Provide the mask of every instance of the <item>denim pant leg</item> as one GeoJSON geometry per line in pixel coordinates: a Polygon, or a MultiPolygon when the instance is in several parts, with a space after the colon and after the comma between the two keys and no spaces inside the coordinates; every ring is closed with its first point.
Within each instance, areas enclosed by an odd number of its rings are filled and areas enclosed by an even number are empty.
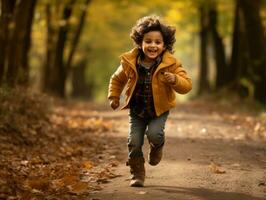
{"type": "Polygon", "coordinates": [[[158,117],[150,119],[148,124],[148,128],[146,133],[148,138],[149,142],[150,143],[155,147],[159,147],[163,145],[165,140],[165,135],[164,131],[165,127],[165,124],[169,114],[169,110],[158,117]]]}
{"type": "Polygon", "coordinates": [[[144,137],[147,125],[147,120],[144,119],[140,117],[133,113],[134,112],[129,111],[129,127],[128,146],[129,153],[128,157],[131,158],[139,157],[143,157],[142,147],[144,142],[144,137]]]}

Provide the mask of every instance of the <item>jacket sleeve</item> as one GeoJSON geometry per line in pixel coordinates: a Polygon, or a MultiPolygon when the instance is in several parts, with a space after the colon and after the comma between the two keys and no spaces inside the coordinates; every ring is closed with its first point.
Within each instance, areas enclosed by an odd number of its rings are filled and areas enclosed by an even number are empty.
{"type": "Polygon", "coordinates": [[[180,63],[177,63],[174,69],[174,72],[173,72],[176,76],[176,80],[175,84],[172,85],[172,87],[177,93],[184,94],[188,93],[192,88],[192,82],[190,78],[188,77],[187,73],[184,69],[180,63]]]}
{"type": "Polygon", "coordinates": [[[118,98],[119,99],[125,85],[127,81],[127,77],[124,70],[122,65],[120,65],[112,76],[111,76],[109,84],[108,97],[108,99],[114,98],[118,98]]]}

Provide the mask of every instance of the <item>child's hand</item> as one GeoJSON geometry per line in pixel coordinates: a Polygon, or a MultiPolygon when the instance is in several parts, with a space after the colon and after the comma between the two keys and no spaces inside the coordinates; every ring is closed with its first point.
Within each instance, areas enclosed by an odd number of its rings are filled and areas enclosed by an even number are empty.
{"type": "Polygon", "coordinates": [[[173,84],[176,82],[176,75],[172,73],[168,72],[164,72],[164,74],[165,78],[168,83],[173,84]]]}
{"type": "Polygon", "coordinates": [[[114,110],[118,108],[119,106],[119,99],[117,98],[113,98],[109,100],[111,101],[109,102],[112,109],[114,110]]]}

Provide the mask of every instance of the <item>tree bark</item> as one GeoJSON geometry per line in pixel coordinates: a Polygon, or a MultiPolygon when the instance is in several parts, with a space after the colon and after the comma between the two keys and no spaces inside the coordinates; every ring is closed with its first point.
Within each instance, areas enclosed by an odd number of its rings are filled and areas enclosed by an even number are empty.
{"type": "Polygon", "coordinates": [[[68,75],[71,67],[71,66],[74,55],[79,41],[82,30],[84,25],[85,19],[87,12],[87,7],[89,3],[92,0],[86,0],[86,1],[83,6],[81,15],[77,29],[76,34],[75,32],[74,39],[73,38],[71,48],[66,64],[66,71],[68,75]]]}
{"type": "Polygon", "coordinates": [[[66,41],[68,32],[69,30],[69,19],[72,13],[72,9],[75,2],[75,0],[72,0],[68,2],[68,3],[65,7],[63,13],[62,21],[65,23],[60,26],[59,30],[57,42],[55,50],[55,57],[53,65],[54,70],[55,69],[53,85],[54,93],[54,94],[64,98],[65,95],[65,84],[67,76],[67,72],[64,63],[63,59],[65,46],[66,41]]]}
{"type": "Polygon", "coordinates": [[[248,47],[246,39],[245,40],[246,36],[244,25],[243,16],[240,11],[240,6],[241,0],[236,0],[235,2],[234,23],[233,31],[232,44],[232,51],[230,65],[230,72],[229,81],[231,84],[233,90],[238,92],[241,96],[246,97],[252,95],[252,92],[248,90],[247,86],[243,85],[243,80],[249,81],[248,68],[251,66],[248,66],[249,60],[247,54],[248,56],[248,47]]]}
{"type": "Polygon", "coordinates": [[[231,61],[230,65],[231,73],[229,79],[230,77],[230,82],[238,82],[239,77],[240,73],[240,69],[241,65],[240,64],[241,60],[240,58],[241,40],[242,36],[240,28],[240,7],[239,9],[240,0],[235,0],[234,22],[233,30],[232,43],[232,45],[231,61]]]}
{"type": "Polygon", "coordinates": [[[51,4],[49,3],[47,3],[45,7],[46,17],[46,58],[43,66],[42,81],[42,91],[47,93],[51,92],[51,89],[53,85],[52,78],[53,71],[52,66],[53,63],[52,62],[54,59],[54,41],[55,31],[53,26],[52,25],[51,4]]]}
{"type": "Polygon", "coordinates": [[[31,0],[28,9],[28,13],[25,26],[25,37],[23,41],[23,45],[21,48],[22,54],[21,59],[22,73],[20,77],[19,78],[18,82],[20,85],[27,86],[29,85],[29,71],[30,73],[29,64],[29,60],[28,55],[30,50],[31,42],[31,32],[32,24],[34,17],[34,12],[37,1],[38,0],[31,0]]]}
{"type": "Polygon", "coordinates": [[[251,0],[241,0],[240,8],[242,9],[245,25],[245,30],[247,34],[248,52],[252,73],[251,74],[251,78],[254,84],[254,98],[265,104],[266,104],[266,60],[265,41],[265,37],[262,22],[260,15],[260,11],[261,1],[259,0],[249,1],[251,0]]]}
{"type": "Polygon", "coordinates": [[[212,40],[215,54],[216,72],[216,89],[220,89],[221,88],[227,84],[229,74],[228,72],[228,68],[226,63],[225,50],[224,45],[222,39],[217,30],[217,11],[215,7],[213,8],[211,8],[209,12],[209,16],[210,24],[209,22],[211,37],[212,35],[212,40]]]}
{"type": "MultiPolygon", "coordinates": [[[[28,59],[29,41],[28,43],[27,38],[30,38],[29,34],[31,27],[31,19],[35,8],[36,0],[24,0],[20,1],[15,10],[14,23],[14,28],[11,35],[9,42],[10,43],[8,55],[8,61],[7,78],[8,76],[7,82],[9,86],[13,87],[20,78],[28,75],[27,69],[28,71],[28,66],[22,66],[28,63],[24,59],[28,59]],[[26,58],[22,57],[26,55],[26,58]]],[[[21,79],[28,79],[27,77],[21,79]]]]}
{"type": "Polygon", "coordinates": [[[93,84],[91,83],[88,84],[86,81],[85,75],[86,67],[87,62],[86,59],[82,59],[74,68],[73,66],[72,81],[72,86],[73,90],[72,91],[72,96],[75,97],[82,97],[91,98],[92,96],[92,90],[93,84]]]}
{"type": "Polygon", "coordinates": [[[199,88],[198,93],[201,94],[210,90],[210,87],[208,77],[208,67],[207,50],[208,32],[208,18],[206,8],[202,7],[199,9],[200,15],[200,58],[200,71],[199,84],[199,88]]]}
{"type": "Polygon", "coordinates": [[[0,86],[3,82],[5,77],[5,73],[7,61],[8,50],[9,32],[10,22],[11,22],[15,6],[16,0],[1,0],[1,7],[0,26],[0,86]]]}

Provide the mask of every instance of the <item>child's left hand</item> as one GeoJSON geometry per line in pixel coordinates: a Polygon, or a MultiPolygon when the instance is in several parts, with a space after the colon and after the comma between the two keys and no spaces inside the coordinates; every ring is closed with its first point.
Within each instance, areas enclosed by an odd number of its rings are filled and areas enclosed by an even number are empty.
{"type": "Polygon", "coordinates": [[[171,84],[175,84],[176,80],[176,75],[172,73],[168,72],[166,72],[165,71],[164,76],[167,82],[171,84]]]}

